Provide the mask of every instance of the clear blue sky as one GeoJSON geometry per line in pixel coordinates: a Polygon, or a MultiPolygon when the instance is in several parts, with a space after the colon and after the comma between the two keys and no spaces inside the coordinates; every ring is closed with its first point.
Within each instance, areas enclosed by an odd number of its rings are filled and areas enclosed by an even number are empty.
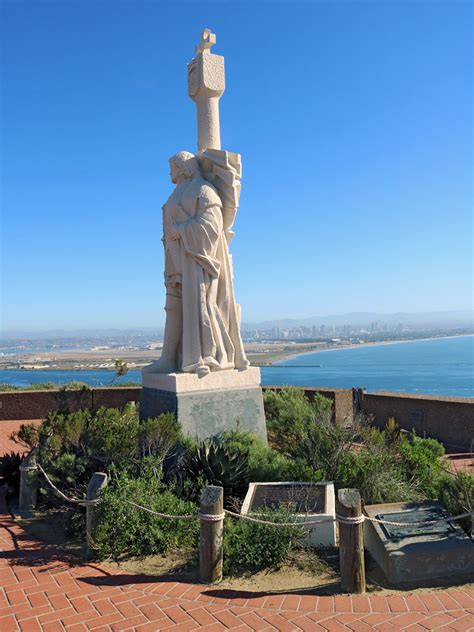
{"type": "Polygon", "coordinates": [[[340,2],[182,2],[89,0],[2,0],[2,16],[2,317],[4,330],[92,327],[154,326],[162,324],[164,299],[160,208],[173,188],[168,179],[168,157],[180,149],[196,149],[195,105],[187,96],[186,68],[204,26],[217,33],[216,53],[225,55],[227,89],[221,101],[222,148],[242,153],[244,169],[243,191],[232,247],[237,300],[241,303],[244,321],[362,311],[423,311],[470,308],[472,301],[472,3],[453,0],[434,2],[340,2]]]}

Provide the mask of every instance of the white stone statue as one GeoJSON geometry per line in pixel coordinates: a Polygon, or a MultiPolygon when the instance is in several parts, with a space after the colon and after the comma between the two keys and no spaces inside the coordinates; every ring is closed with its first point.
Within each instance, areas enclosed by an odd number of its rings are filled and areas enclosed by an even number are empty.
{"type": "Polygon", "coordinates": [[[212,371],[231,369],[245,369],[249,364],[246,358],[240,335],[239,310],[234,298],[231,265],[223,216],[223,203],[214,185],[202,177],[197,157],[190,153],[182,151],[170,158],[170,177],[177,186],[163,208],[163,238],[165,250],[166,322],[162,357],[144,370],[153,373],[193,372],[204,375],[212,371]]]}
{"type": "Polygon", "coordinates": [[[162,358],[143,369],[140,402],[140,419],[149,419],[166,412],[174,412],[185,434],[203,439],[237,427],[256,433],[266,440],[266,428],[259,367],[249,367],[240,336],[240,309],[234,299],[232,261],[228,248],[233,236],[232,228],[239,204],[242,168],[240,155],[221,149],[219,114],[219,100],[225,90],[224,57],[210,53],[217,37],[208,29],[204,29],[195,56],[188,65],[188,94],[197,105],[197,153],[179,152],[170,158],[170,176],[176,187],[163,208],[163,239],[165,254],[166,320],[162,358]]]}
{"type": "Polygon", "coordinates": [[[241,169],[240,155],[220,150],[220,135],[218,101],[225,89],[223,57],[211,54],[210,49],[216,36],[206,29],[196,50],[196,57],[188,66],[188,80],[189,96],[197,103],[198,123],[198,155],[183,151],[176,154],[170,159],[170,177],[176,188],[163,208],[163,239],[165,250],[166,319],[162,358],[143,369],[144,374],[185,372],[203,376],[211,372],[234,369],[244,370],[249,366],[240,335],[240,310],[234,299],[232,265],[228,247],[233,235],[231,230],[239,202],[241,169]]]}

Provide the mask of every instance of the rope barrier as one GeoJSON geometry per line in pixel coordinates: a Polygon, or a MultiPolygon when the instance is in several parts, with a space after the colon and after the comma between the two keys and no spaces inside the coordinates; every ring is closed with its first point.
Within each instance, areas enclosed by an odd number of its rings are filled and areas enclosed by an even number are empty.
{"type": "MultiPolygon", "coordinates": [[[[224,519],[226,514],[232,517],[267,526],[283,527],[308,526],[338,521],[339,523],[351,525],[361,524],[367,520],[376,524],[404,527],[425,527],[466,518],[474,519],[474,512],[468,512],[454,516],[445,517],[433,520],[412,522],[400,522],[385,520],[363,515],[355,517],[348,517],[338,514],[334,517],[314,518],[307,520],[299,518],[292,522],[275,522],[235,512],[225,509],[222,514],[214,515],[201,513],[181,515],[172,515],[159,512],[125,499],[124,502],[136,508],[165,519],[176,520],[183,520],[199,518],[211,522],[216,522],[224,519]]],[[[39,462],[36,467],[43,475],[50,486],[60,497],[70,503],[85,506],[96,505],[101,498],[80,500],[67,496],[55,486],[39,462]]],[[[36,469],[31,465],[28,470],[36,469]]]]}
{"type": "Polygon", "coordinates": [[[138,504],[131,502],[133,501],[124,500],[124,502],[136,508],[141,509],[153,515],[166,519],[193,519],[198,517],[198,514],[176,515],[172,515],[158,512],[151,509],[138,504]]]}
{"type": "Polygon", "coordinates": [[[270,521],[257,518],[245,514],[241,514],[225,509],[224,512],[229,515],[233,517],[249,521],[255,523],[269,526],[284,527],[289,527],[302,526],[316,524],[321,524],[327,522],[334,522],[336,518],[324,518],[299,521],[289,522],[285,522],[277,523],[270,521]]]}
{"type": "Polygon", "coordinates": [[[213,522],[217,522],[223,520],[225,517],[225,512],[216,515],[212,514],[206,514],[199,512],[197,515],[199,518],[205,521],[213,522]]]}
{"type": "Polygon", "coordinates": [[[356,516],[352,517],[348,516],[343,516],[339,514],[336,514],[336,520],[341,523],[343,524],[354,525],[361,524],[365,521],[367,517],[364,515],[356,516]]]}
{"type": "Polygon", "coordinates": [[[85,501],[81,501],[77,499],[66,496],[63,492],[56,487],[40,464],[38,462],[37,467],[38,468],[54,491],[61,497],[68,502],[82,506],[85,506],[85,501]]]}

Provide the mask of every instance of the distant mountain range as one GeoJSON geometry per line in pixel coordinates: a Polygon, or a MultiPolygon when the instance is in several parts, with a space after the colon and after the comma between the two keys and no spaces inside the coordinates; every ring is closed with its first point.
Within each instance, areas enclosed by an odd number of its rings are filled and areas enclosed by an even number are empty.
{"type": "MultiPolygon", "coordinates": [[[[392,313],[370,312],[350,312],[338,315],[316,316],[299,319],[282,319],[268,320],[256,323],[247,322],[242,324],[242,330],[256,329],[263,330],[277,327],[281,329],[298,327],[303,326],[310,327],[350,325],[356,327],[362,327],[369,326],[373,323],[385,324],[396,327],[400,325],[420,329],[432,329],[441,328],[450,329],[474,327],[474,310],[455,310],[451,311],[409,313],[405,312],[392,313]]],[[[143,338],[154,339],[163,335],[163,327],[131,327],[129,328],[113,328],[81,329],[72,330],[62,329],[43,331],[14,331],[2,332],[0,339],[96,339],[131,338],[143,338]]]]}

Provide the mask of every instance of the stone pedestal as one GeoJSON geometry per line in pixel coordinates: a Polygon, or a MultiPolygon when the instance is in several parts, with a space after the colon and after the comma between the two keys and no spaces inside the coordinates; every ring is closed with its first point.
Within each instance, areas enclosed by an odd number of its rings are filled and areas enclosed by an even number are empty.
{"type": "Polygon", "coordinates": [[[266,439],[266,429],[259,367],[250,367],[241,371],[235,370],[212,372],[202,377],[192,373],[182,373],[162,374],[144,373],[142,377],[142,388],[140,404],[140,417],[144,419],[155,417],[164,412],[174,412],[185,434],[201,439],[215,435],[226,430],[234,430],[238,423],[241,430],[249,431],[266,439]]]}
{"type": "MultiPolygon", "coordinates": [[[[383,572],[390,585],[413,587],[427,586],[441,582],[457,582],[472,581],[474,565],[474,543],[455,521],[423,526],[423,524],[413,527],[399,527],[364,521],[364,545],[383,572]]],[[[367,516],[397,523],[421,522],[450,517],[447,511],[438,501],[425,501],[420,503],[394,503],[371,505],[366,505],[363,510],[367,516]]]]}

